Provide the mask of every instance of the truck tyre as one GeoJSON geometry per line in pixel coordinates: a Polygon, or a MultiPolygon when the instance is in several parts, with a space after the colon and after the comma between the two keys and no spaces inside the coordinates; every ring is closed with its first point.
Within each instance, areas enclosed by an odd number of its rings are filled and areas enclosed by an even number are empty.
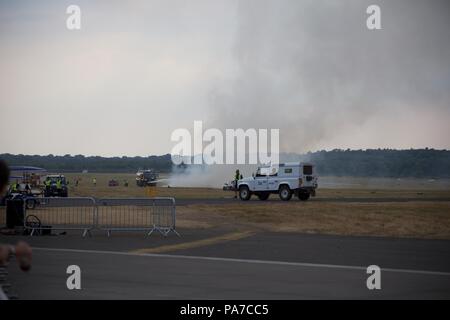
{"type": "Polygon", "coordinates": [[[308,192],[299,192],[298,195],[299,200],[303,201],[307,201],[310,197],[310,193],[308,192]]]}
{"type": "Polygon", "coordinates": [[[270,193],[266,192],[268,193],[260,193],[257,195],[259,199],[259,200],[264,201],[268,199],[270,195],[270,193]]]}
{"type": "Polygon", "coordinates": [[[282,185],[279,190],[279,195],[280,199],[284,201],[288,201],[290,200],[292,196],[292,192],[289,187],[290,186],[284,185],[282,185]]]}
{"type": "Polygon", "coordinates": [[[246,201],[250,199],[251,195],[250,191],[248,187],[249,186],[241,186],[239,189],[239,195],[240,199],[246,201]]]}

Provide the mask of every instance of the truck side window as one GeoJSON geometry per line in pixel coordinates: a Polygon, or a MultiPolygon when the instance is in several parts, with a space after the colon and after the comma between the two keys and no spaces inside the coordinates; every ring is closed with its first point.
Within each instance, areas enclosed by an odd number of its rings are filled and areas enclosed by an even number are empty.
{"type": "Polygon", "coordinates": [[[292,168],[286,168],[285,170],[284,168],[284,173],[287,174],[291,174],[292,172],[292,168]]]}

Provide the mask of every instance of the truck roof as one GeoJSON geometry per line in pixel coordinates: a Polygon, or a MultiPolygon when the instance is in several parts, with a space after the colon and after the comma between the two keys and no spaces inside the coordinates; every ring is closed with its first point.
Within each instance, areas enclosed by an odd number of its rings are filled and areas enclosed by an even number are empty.
{"type": "Polygon", "coordinates": [[[309,165],[313,165],[312,163],[306,162],[288,162],[284,163],[280,163],[279,166],[300,166],[309,165]]]}
{"type": "MultiPolygon", "coordinates": [[[[285,163],[281,163],[277,165],[280,167],[297,167],[306,165],[313,166],[313,164],[308,162],[287,162],[285,163]]],[[[260,167],[269,167],[274,166],[276,165],[264,165],[260,167]]]]}

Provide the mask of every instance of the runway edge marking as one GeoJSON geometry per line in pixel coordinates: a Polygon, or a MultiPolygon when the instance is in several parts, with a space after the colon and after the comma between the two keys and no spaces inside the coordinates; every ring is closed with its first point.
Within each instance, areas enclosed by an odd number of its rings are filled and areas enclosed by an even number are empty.
{"type": "Polygon", "coordinates": [[[212,245],[225,242],[238,240],[249,237],[255,234],[255,232],[247,231],[242,231],[240,232],[235,232],[222,235],[214,237],[187,242],[177,244],[169,245],[165,245],[157,247],[139,249],[130,251],[130,253],[135,253],[139,254],[144,253],[160,253],[174,251],[179,250],[190,249],[205,246],[212,245]]]}
{"type": "MultiPolygon", "coordinates": [[[[179,259],[212,261],[257,264],[304,267],[323,268],[357,270],[362,270],[366,271],[367,267],[361,266],[336,265],[332,264],[305,263],[299,262],[274,261],[266,260],[243,259],[197,256],[177,255],[150,253],[140,253],[124,252],[101,250],[68,249],[60,248],[53,248],[33,247],[33,250],[42,251],[59,252],[80,253],[101,254],[105,254],[129,256],[149,257],[160,258],[179,259]]],[[[382,272],[402,273],[441,276],[450,276],[450,272],[431,271],[423,270],[405,269],[385,268],[381,268],[382,272]]]]}

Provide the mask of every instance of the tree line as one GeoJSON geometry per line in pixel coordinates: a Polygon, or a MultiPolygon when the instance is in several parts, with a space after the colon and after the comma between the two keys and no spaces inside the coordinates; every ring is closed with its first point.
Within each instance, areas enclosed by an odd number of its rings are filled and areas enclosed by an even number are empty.
{"type": "MultiPolygon", "coordinates": [[[[280,159],[287,161],[292,161],[296,160],[309,161],[316,165],[317,172],[321,175],[348,176],[373,177],[407,177],[430,178],[450,178],[450,150],[426,149],[399,150],[389,149],[347,150],[336,149],[329,151],[316,151],[301,155],[295,154],[281,154],[280,159]]],[[[159,156],[137,157],[109,157],[73,155],[58,156],[52,155],[26,155],[0,154],[0,158],[5,160],[10,165],[19,165],[40,167],[52,172],[79,172],[86,170],[93,172],[135,172],[139,169],[152,168],[161,172],[172,172],[173,165],[169,154],[159,156]]]]}
{"type": "Polygon", "coordinates": [[[403,150],[381,149],[376,149],[372,150],[343,150],[321,151],[306,154],[302,158],[310,161],[315,164],[318,172],[322,175],[347,176],[374,177],[405,177],[428,178],[450,178],[450,150],[419,149],[403,150]]]}

